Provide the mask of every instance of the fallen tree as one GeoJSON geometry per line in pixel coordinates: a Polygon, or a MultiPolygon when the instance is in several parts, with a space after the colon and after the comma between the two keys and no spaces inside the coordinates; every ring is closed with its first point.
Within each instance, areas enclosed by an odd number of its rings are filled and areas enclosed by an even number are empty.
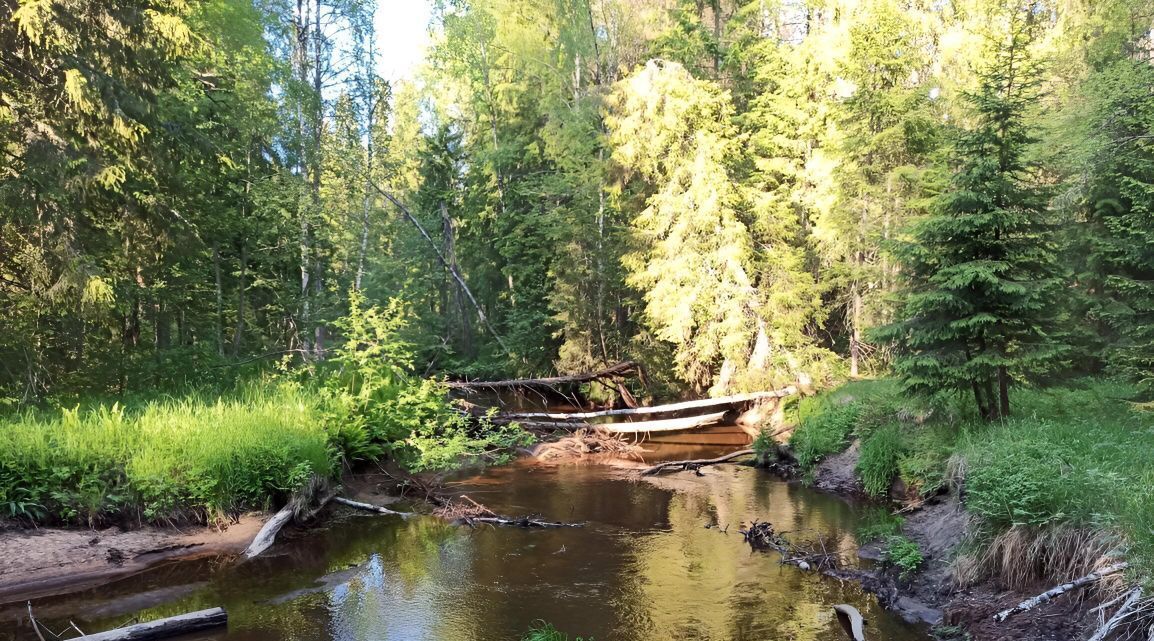
{"type": "Polygon", "coordinates": [[[1012,615],[1029,610],[1072,590],[1086,586],[1096,582],[1105,577],[1122,571],[1128,567],[1128,563],[1122,562],[1106,567],[1069,582],[1056,586],[1047,591],[1025,600],[1013,607],[997,613],[993,618],[999,622],[1003,622],[1012,615]]]}
{"type": "Polygon", "coordinates": [[[617,416],[631,416],[670,413],[721,406],[727,406],[789,396],[796,393],[796,387],[791,386],[778,390],[752,393],[636,408],[567,413],[561,412],[523,412],[499,414],[498,419],[533,421],[537,420],[554,421],[582,421],[594,418],[617,416]]]}
{"type": "Polygon", "coordinates": [[[586,383],[606,379],[611,379],[639,373],[640,369],[636,362],[630,361],[625,361],[595,372],[553,377],[503,380],[493,381],[450,381],[446,383],[449,388],[456,389],[496,389],[553,387],[560,385],[586,383]]]}
{"type": "Polygon", "coordinates": [[[756,452],[752,449],[744,449],[711,459],[697,459],[681,461],[671,461],[659,463],[641,471],[642,476],[654,475],[667,470],[674,470],[680,468],[681,471],[695,469],[700,467],[722,463],[744,456],[752,455],[756,452]]]}
{"type": "Polygon", "coordinates": [[[100,633],[81,636],[86,641],[150,641],[198,632],[227,625],[227,612],[222,608],[216,607],[149,622],[137,624],[100,633]]]}

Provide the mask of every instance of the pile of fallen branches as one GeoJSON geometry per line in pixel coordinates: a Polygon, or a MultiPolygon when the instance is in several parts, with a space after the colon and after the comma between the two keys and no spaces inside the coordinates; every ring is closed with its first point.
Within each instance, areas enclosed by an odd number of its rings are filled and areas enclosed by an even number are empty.
{"type": "Polygon", "coordinates": [[[839,556],[835,547],[827,537],[821,536],[814,539],[792,542],[779,533],[775,531],[771,523],[754,520],[751,525],[739,530],[748,544],[755,550],[773,550],[779,553],[781,563],[795,565],[804,570],[814,569],[821,570],[836,569],[839,564],[839,556]]]}
{"type": "Polygon", "coordinates": [[[538,459],[544,461],[562,461],[583,458],[590,455],[602,455],[641,460],[642,448],[625,440],[622,436],[597,427],[578,429],[569,436],[539,446],[534,454],[538,459]]]}

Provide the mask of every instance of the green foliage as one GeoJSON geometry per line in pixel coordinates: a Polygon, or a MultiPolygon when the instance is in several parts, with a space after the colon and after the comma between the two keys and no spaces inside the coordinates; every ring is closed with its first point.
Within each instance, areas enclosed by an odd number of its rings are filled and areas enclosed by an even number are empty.
{"type": "Polygon", "coordinates": [[[954,176],[949,189],[938,198],[931,214],[913,227],[912,240],[900,249],[909,281],[900,320],[878,334],[897,343],[901,355],[895,366],[910,391],[933,394],[946,390],[974,395],[979,412],[989,420],[1010,414],[1009,390],[1012,380],[1048,371],[1063,352],[1053,329],[1061,315],[1057,291],[1061,284],[1053,237],[1044,218],[1045,199],[1035,183],[1035,167],[1027,159],[1027,146],[1037,141],[1028,117],[1037,100],[1040,72],[1029,51],[1041,28],[1035,10],[1009,7],[1009,37],[1000,44],[980,78],[979,90],[967,96],[976,120],[974,128],[963,133],[957,145],[954,176]]]}
{"type": "MultiPolygon", "coordinates": [[[[553,625],[543,621],[537,621],[522,638],[522,641],[569,641],[569,636],[556,629],[553,625]]],[[[582,641],[583,637],[576,637],[573,641],[582,641]]],[[[593,637],[587,637],[585,641],[593,641],[593,637]]]]}
{"type": "Polygon", "coordinates": [[[883,553],[883,562],[898,569],[900,573],[900,578],[905,579],[913,575],[922,564],[925,559],[917,543],[902,535],[893,535],[888,538],[883,553]]]}
{"type": "Polygon", "coordinates": [[[886,506],[871,506],[859,520],[855,533],[859,543],[866,543],[886,539],[901,533],[905,520],[899,515],[895,515],[886,506]]]}
{"type": "Polygon", "coordinates": [[[199,521],[222,517],[246,509],[258,509],[298,488],[312,474],[327,476],[333,472],[332,453],[315,407],[307,395],[289,385],[250,389],[234,399],[188,398],[153,402],[129,411],[115,404],[86,411],[64,409],[57,416],[26,414],[0,423],[0,503],[8,514],[36,521],[80,523],[93,527],[124,519],[199,521]]]}
{"type": "Polygon", "coordinates": [[[885,497],[889,491],[891,483],[899,470],[899,462],[905,450],[900,431],[896,425],[890,425],[876,431],[863,441],[856,469],[865,490],[871,497],[885,497]]]}
{"type": "Polygon", "coordinates": [[[451,404],[446,387],[432,379],[414,379],[407,373],[413,359],[412,348],[400,338],[406,324],[404,306],[393,300],[386,309],[367,305],[361,293],[350,292],[349,314],[335,323],[343,332],[344,342],[335,352],[322,375],[322,403],[327,415],[325,422],[335,443],[348,461],[373,460],[387,453],[411,470],[446,469],[466,461],[485,459],[499,460],[516,447],[530,442],[530,436],[515,425],[495,426],[486,419],[474,419],[451,404]]]}
{"type": "Polygon", "coordinates": [[[790,443],[796,458],[803,469],[812,469],[823,457],[839,452],[845,448],[860,411],[860,406],[852,400],[831,397],[822,399],[816,407],[810,407],[805,417],[800,418],[800,424],[791,436],[790,443]]]}

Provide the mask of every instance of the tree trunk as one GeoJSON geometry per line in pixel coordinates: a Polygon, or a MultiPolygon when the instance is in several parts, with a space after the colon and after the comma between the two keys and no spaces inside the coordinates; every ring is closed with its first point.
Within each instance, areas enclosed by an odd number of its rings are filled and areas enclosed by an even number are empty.
{"type": "Polygon", "coordinates": [[[213,268],[215,284],[215,299],[216,307],[215,330],[215,339],[217,352],[219,356],[224,356],[223,322],[223,293],[219,246],[218,242],[214,241],[212,246],[213,256],[213,268]]]}
{"type": "Polygon", "coordinates": [[[1001,417],[1008,417],[1010,413],[1009,387],[1009,377],[1007,369],[1004,365],[998,368],[999,404],[1001,417]]]}
{"type": "Polygon", "coordinates": [[[859,376],[861,330],[860,332],[862,305],[862,299],[858,282],[855,280],[851,286],[851,321],[850,352],[851,359],[850,376],[855,378],[859,376]]]}
{"type": "Polygon", "coordinates": [[[235,359],[239,354],[242,342],[245,323],[245,303],[247,268],[247,245],[242,243],[241,247],[239,280],[237,296],[237,318],[232,341],[232,355],[235,359]]]}

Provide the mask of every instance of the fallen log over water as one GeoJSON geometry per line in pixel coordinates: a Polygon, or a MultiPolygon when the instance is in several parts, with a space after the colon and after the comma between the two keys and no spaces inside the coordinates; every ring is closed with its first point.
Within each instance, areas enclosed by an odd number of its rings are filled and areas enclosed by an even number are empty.
{"type": "Polygon", "coordinates": [[[549,387],[559,385],[585,383],[603,379],[609,379],[639,373],[639,367],[635,362],[625,361],[596,372],[554,377],[527,379],[514,379],[495,381],[447,381],[447,387],[454,389],[487,389],[549,387]]]}
{"type": "Polygon", "coordinates": [[[615,416],[630,416],[669,413],[720,406],[725,406],[789,396],[797,392],[796,387],[790,386],[778,390],[752,393],[691,401],[637,408],[604,410],[599,411],[566,413],[556,412],[525,412],[500,414],[499,418],[513,420],[579,421],[588,419],[615,416]]]}
{"type": "MultiPolygon", "coordinates": [[[[516,421],[522,428],[533,430],[566,430],[594,428],[601,429],[614,434],[638,434],[656,432],[665,432],[687,430],[713,425],[722,422],[727,412],[722,411],[704,415],[660,420],[593,424],[585,422],[550,421],[516,421]]],[[[497,416],[496,421],[503,422],[504,417],[497,416]]]]}
{"type": "Polygon", "coordinates": [[[998,622],[1003,622],[1011,616],[1017,613],[1029,610],[1067,592],[1093,583],[1098,581],[1106,576],[1120,572],[1128,567],[1128,563],[1122,562],[1101,569],[1069,582],[1062,584],[1035,596],[1025,600],[1013,607],[997,613],[993,618],[998,622]]]}
{"type": "Polygon", "coordinates": [[[519,517],[509,517],[498,514],[487,507],[478,503],[466,495],[458,497],[466,502],[445,500],[435,513],[442,518],[459,522],[472,527],[477,523],[485,523],[497,525],[527,528],[544,528],[583,527],[582,523],[570,523],[550,521],[546,521],[527,516],[519,517]]]}
{"type": "Polygon", "coordinates": [[[679,468],[683,470],[695,469],[700,467],[722,463],[744,456],[751,455],[755,453],[753,449],[744,449],[711,459],[697,459],[681,461],[671,461],[659,463],[640,472],[642,476],[654,475],[666,470],[679,468]]]}
{"type": "Polygon", "coordinates": [[[168,638],[227,625],[227,613],[223,608],[217,607],[144,623],[137,624],[100,633],[82,636],[85,641],[148,641],[168,638]]]}

